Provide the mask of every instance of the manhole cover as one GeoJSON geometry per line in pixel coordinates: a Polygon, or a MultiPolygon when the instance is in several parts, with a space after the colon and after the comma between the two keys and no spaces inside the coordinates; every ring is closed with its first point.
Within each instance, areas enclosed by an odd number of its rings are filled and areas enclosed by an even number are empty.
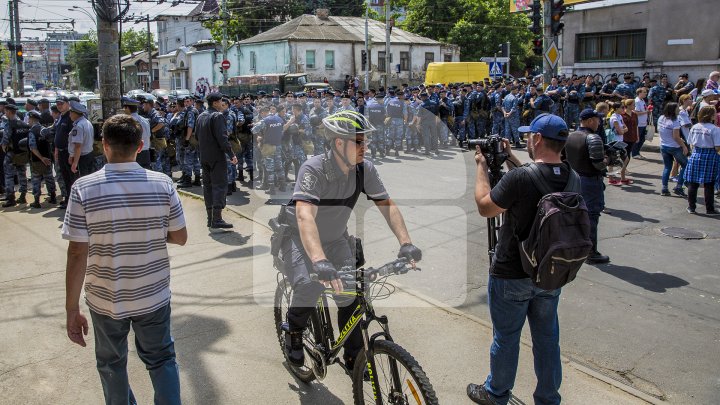
{"type": "Polygon", "coordinates": [[[676,227],[665,227],[660,230],[663,234],[671,237],[684,239],[688,240],[699,239],[704,239],[706,236],[706,234],[702,232],[676,227]]]}

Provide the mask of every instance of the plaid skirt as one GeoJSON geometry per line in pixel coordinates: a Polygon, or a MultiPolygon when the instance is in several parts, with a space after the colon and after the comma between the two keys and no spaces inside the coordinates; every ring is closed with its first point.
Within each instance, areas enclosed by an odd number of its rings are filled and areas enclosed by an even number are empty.
{"type": "Polygon", "coordinates": [[[692,153],[688,160],[685,170],[685,181],[688,182],[703,184],[708,183],[715,183],[718,178],[718,175],[720,171],[720,157],[714,148],[694,148],[692,153]]]}

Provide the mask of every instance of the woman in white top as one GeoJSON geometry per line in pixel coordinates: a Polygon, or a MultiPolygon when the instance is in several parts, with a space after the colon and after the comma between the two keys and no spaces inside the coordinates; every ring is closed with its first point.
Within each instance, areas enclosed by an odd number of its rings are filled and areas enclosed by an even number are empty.
{"type": "MultiPolygon", "coordinates": [[[[615,141],[623,141],[623,135],[629,130],[624,123],[621,113],[625,112],[625,107],[621,102],[616,102],[612,104],[613,112],[609,120],[609,124],[610,130],[615,136],[615,141]]],[[[622,184],[620,179],[613,175],[609,175],[609,184],[614,185],[618,185],[622,184]]],[[[624,162],[622,170],[625,166],[625,162],[624,162]]],[[[611,141],[610,139],[607,140],[611,141]]]]}
{"type": "Polygon", "coordinates": [[[692,146],[692,154],[688,160],[688,164],[685,173],[685,180],[688,186],[688,213],[695,213],[697,198],[697,194],[700,184],[703,184],[706,210],[707,215],[720,215],[714,208],[714,185],[720,171],[720,129],[716,124],[716,109],[711,106],[705,106],[698,113],[698,123],[691,128],[687,142],[692,146]]]}
{"type": "Polygon", "coordinates": [[[634,111],[637,116],[638,122],[638,135],[639,139],[638,142],[633,145],[632,153],[632,157],[642,160],[646,158],[639,153],[645,141],[647,130],[648,120],[649,114],[647,110],[647,105],[645,101],[647,94],[647,88],[641,87],[636,90],[635,106],[634,111]]]}
{"type": "Polygon", "coordinates": [[[678,103],[670,102],[665,105],[663,111],[663,115],[658,119],[657,128],[659,134],[664,167],[662,174],[662,187],[661,194],[666,197],[671,195],[668,189],[668,182],[673,162],[677,161],[681,168],[678,178],[678,183],[674,190],[675,194],[685,197],[686,195],[682,187],[684,179],[684,173],[687,162],[688,149],[680,135],[680,124],[678,120],[678,103]]]}

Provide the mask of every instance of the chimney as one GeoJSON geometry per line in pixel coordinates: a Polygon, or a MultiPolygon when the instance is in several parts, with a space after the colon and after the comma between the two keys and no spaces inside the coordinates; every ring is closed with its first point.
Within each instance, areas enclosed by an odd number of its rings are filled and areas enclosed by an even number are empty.
{"type": "Polygon", "coordinates": [[[318,18],[322,20],[328,20],[329,14],[329,9],[316,9],[316,11],[315,13],[318,18]]]}

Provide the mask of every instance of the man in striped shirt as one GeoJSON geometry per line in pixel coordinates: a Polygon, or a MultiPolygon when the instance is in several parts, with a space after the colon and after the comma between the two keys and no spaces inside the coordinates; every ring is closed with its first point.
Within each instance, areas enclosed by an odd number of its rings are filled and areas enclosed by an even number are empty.
{"type": "Polygon", "coordinates": [[[131,326],[135,332],[137,352],[149,371],[155,392],[156,403],[180,404],[179,376],[170,328],[170,266],[166,243],[185,245],[187,234],[182,207],[171,180],[163,174],[143,169],[136,161],[137,154],[143,149],[142,128],[131,116],[117,115],[108,119],[103,126],[103,147],[108,163],[103,169],[77,180],[72,187],[61,236],[70,241],[67,255],[66,290],[67,334],[72,342],[86,346],[83,336],[88,334],[88,322],[78,306],[84,281],[86,299],[94,326],[96,361],[107,404],[136,403],[128,382],[127,368],[127,337],[131,326]]]}

